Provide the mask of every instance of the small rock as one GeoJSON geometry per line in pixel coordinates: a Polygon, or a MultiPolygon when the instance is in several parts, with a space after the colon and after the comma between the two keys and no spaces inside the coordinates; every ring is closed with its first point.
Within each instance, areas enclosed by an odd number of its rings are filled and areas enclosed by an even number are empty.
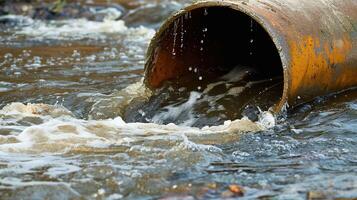
{"type": "Polygon", "coordinates": [[[233,184],[229,186],[229,190],[233,193],[234,193],[235,196],[244,196],[244,190],[241,186],[234,184],[233,184]]]}
{"type": "Polygon", "coordinates": [[[254,122],[258,121],[259,119],[260,109],[259,111],[258,107],[250,105],[247,105],[244,109],[242,113],[242,115],[246,117],[250,120],[254,122]]]}
{"type": "Polygon", "coordinates": [[[322,200],[327,199],[327,197],[324,193],[316,191],[311,191],[307,193],[307,199],[310,200],[322,200]]]}

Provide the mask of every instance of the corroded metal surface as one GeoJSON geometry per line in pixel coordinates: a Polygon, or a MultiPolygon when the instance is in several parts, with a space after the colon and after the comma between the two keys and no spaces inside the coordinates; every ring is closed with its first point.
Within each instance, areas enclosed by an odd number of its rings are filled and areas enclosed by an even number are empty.
{"type": "Polygon", "coordinates": [[[210,7],[228,7],[239,12],[247,14],[263,27],[269,34],[279,52],[284,73],[284,89],[280,102],[276,103],[275,108],[278,112],[287,103],[292,106],[308,101],[315,97],[357,86],[357,0],[283,0],[208,0],[195,3],[180,11],[163,25],[154,38],[149,48],[145,74],[145,83],[152,89],[159,87],[162,82],[181,73],[182,69],[168,66],[181,65],[184,60],[174,60],[162,49],[166,44],[161,38],[167,28],[181,16],[196,9],[210,7]]]}

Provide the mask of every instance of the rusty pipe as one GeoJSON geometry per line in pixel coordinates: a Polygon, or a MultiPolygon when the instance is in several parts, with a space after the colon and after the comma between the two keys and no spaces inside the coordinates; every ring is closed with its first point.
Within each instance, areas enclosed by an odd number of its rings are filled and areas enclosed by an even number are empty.
{"type": "Polygon", "coordinates": [[[237,64],[250,64],[257,67],[270,76],[281,75],[283,83],[280,100],[272,105],[275,111],[279,111],[287,104],[291,107],[311,100],[316,97],[357,86],[357,0],[351,0],[252,0],[203,0],[195,3],[183,9],[167,20],[162,26],[153,39],[149,47],[145,69],[145,85],[154,90],[162,86],[165,81],[176,79],[188,73],[190,66],[197,66],[201,71],[205,70],[214,74],[219,72],[211,69],[217,66],[221,69],[237,64]],[[253,56],[247,53],[251,47],[249,43],[251,31],[258,43],[254,47],[256,52],[253,56]],[[203,45],[199,41],[206,37],[203,45]]]}

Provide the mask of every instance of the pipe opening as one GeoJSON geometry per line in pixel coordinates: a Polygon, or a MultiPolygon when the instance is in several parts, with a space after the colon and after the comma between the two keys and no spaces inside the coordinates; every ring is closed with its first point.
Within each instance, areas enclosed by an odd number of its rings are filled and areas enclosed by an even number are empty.
{"type": "MultiPolygon", "coordinates": [[[[283,68],[279,53],[274,43],[269,35],[262,26],[247,14],[231,8],[230,7],[214,7],[198,8],[184,13],[175,18],[171,23],[166,24],[163,29],[153,41],[146,70],[146,84],[153,89],[162,88],[166,83],[178,88],[184,87],[190,90],[195,90],[203,92],[214,82],[224,81],[228,84],[232,84],[232,82],[239,82],[238,85],[245,87],[244,90],[237,90],[238,101],[233,105],[235,114],[240,111],[248,104],[258,106],[262,109],[267,109],[277,103],[278,103],[283,94],[284,81],[283,78],[283,68]]],[[[222,92],[228,92],[223,89],[222,92]]],[[[240,117],[235,115],[231,117],[240,117]]]]}

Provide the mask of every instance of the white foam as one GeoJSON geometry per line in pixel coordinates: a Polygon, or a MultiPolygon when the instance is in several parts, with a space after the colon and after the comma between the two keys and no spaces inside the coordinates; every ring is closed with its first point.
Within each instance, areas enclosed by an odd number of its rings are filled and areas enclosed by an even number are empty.
{"type": "Polygon", "coordinates": [[[93,10],[92,12],[96,13],[97,14],[105,14],[105,15],[104,19],[107,20],[115,20],[122,16],[122,12],[117,9],[113,8],[109,8],[111,7],[103,9],[102,9],[98,11],[93,10]]]}
{"type": "Polygon", "coordinates": [[[25,105],[21,103],[15,102],[10,104],[9,104],[4,107],[0,110],[0,114],[5,115],[18,116],[22,117],[27,116],[40,116],[44,117],[49,115],[53,117],[60,116],[72,115],[72,113],[64,107],[59,105],[54,106],[46,104],[32,104],[30,103],[26,105],[25,105]]]}
{"type": "Polygon", "coordinates": [[[221,149],[217,147],[212,145],[198,144],[191,141],[188,138],[185,134],[181,134],[182,138],[183,138],[183,142],[179,145],[178,146],[175,150],[180,149],[187,149],[193,151],[201,151],[218,152],[222,152],[222,149],[221,149]]]}
{"type": "Polygon", "coordinates": [[[263,111],[265,112],[260,112],[259,117],[259,121],[257,122],[267,129],[273,128],[276,124],[276,119],[274,115],[272,115],[274,114],[268,111],[263,111]]]}
{"type": "MultiPolygon", "coordinates": [[[[225,122],[223,125],[200,128],[185,126],[179,126],[174,124],[160,125],[153,123],[126,123],[119,117],[113,119],[99,120],[87,120],[77,119],[68,114],[66,110],[63,115],[58,115],[59,112],[57,107],[44,104],[30,104],[26,105],[18,103],[14,103],[0,110],[0,112],[8,117],[15,116],[18,120],[25,116],[36,116],[41,118],[44,122],[38,125],[29,126],[24,128],[21,133],[10,136],[16,138],[16,142],[0,144],[0,151],[4,152],[41,154],[46,153],[64,153],[79,150],[85,148],[99,149],[108,148],[118,145],[128,145],[144,136],[150,138],[165,135],[175,136],[182,139],[182,134],[189,136],[195,135],[214,134],[237,133],[237,134],[262,130],[266,128],[262,123],[254,123],[247,119],[243,119],[225,122]]],[[[187,142],[185,142],[186,146],[193,145],[187,142]]],[[[214,147],[203,147],[211,149],[214,147]]]]}
{"type": "Polygon", "coordinates": [[[153,29],[143,27],[143,26],[135,28],[130,28],[126,26],[124,21],[120,20],[114,20],[121,14],[119,13],[110,11],[108,15],[103,22],[91,21],[84,19],[77,19],[59,20],[51,21],[33,20],[30,18],[26,20],[26,17],[22,16],[6,16],[12,18],[21,20],[22,21],[26,21],[26,26],[21,26],[15,35],[20,35],[31,36],[32,39],[43,40],[43,39],[64,40],[78,40],[86,38],[97,39],[103,39],[105,36],[105,34],[115,34],[121,36],[125,35],[129,36],[134,39],[143,40],[150,40],[153,36],[155,32],[153,29]]]}
{"type": "Polygon", "coordinates": [[[197,101],[201,96],[201,94],[197,92],[191,92],[188,100],[184,103],[178,106],[166,106],[164,109],[168,110],[157,114],[152,118],[152,122],[157,123],[162,123],[164,120],[169,119],[175,119],[179,117],[181,115],[186,112],[188,116],[184,123],[180,124],[183,125],[189,126],[193,124],[194,124],[195,120],[193,117],[192,113],[192,109],[195,104],[197,101]]]}

